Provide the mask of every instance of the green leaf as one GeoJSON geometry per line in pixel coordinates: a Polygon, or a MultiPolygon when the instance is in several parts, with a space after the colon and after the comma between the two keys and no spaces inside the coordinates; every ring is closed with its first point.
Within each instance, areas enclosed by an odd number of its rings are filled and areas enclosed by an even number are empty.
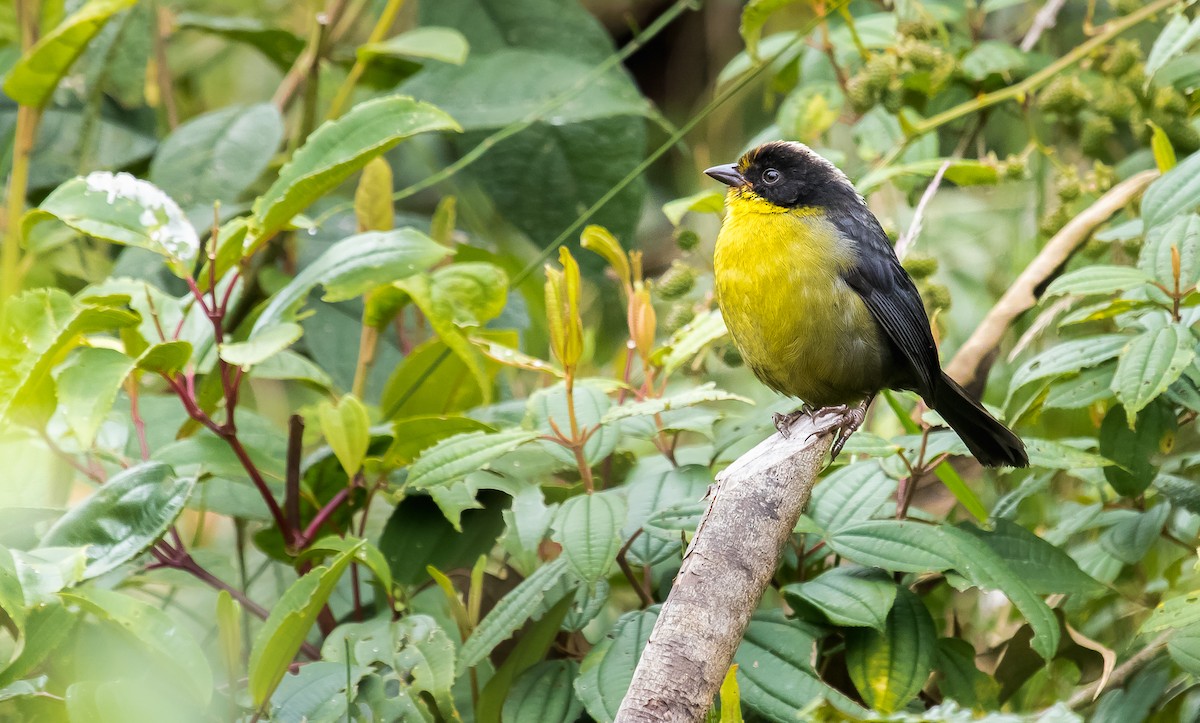
{"type": "Polygon", "coordinates": [[[1148,83],[1154,76],[1167,62],[1183,53],[1200,38],[1200,19],[1189,21],[1182,13],[1174,14],[1163,28],[1154,42],[1145,63],[1144,72],[1148,83]]]}
{"type": "Polygon", "coordinates": [[[663,205],[662,211],[673,226],[678,226],[682,221],[685,215],[689,212],[723,214],[725,194],[719,191],[702,191],[692,195],[671,201],[663,205]]]}
{"type": "Polygon", "coordinates": [[[709,310],[701,313],[692,321],[674,333],[665,345],[654,352],[651,362],[662,366],[664,374],[669,375],[691,361],[699,352],[728,334],[723,318],[718,310],[709,310]]]}
{"type": "Polygon", "coordinates": [[[1160,395],[1174,382],[1178,379],[1195,358],[1196,339],[1190,329],[1176,324],[1169,324],[1135,337],[1121,356],[1114,376],[1112,388],[1117,398],[1125,407],[1128,425],[1132,428],[1139,412],[1160,395]]]}
{"type": "Polygon", "coordinates": [[[261,103],[250,106],[229,106],[197,116],[180,125],[161,142],[150,165],[148,179],[186,209],[199,208],[211,219],[213,203],[231,204],[237,201],[246,190],[252,186],[268,167],[284,135],[284,121],[274,103],[261,103]]]}
{"type": "Polygon", "coordinates": [[[1174,217],[1164,224],[1155,227],[1146,236],[1146,240],[1139,254],[1138,266],[1168,289],[1173,289],[1175,281],[1173,268],[1172,247],[1177,248],[1180,259],[1180,288],[1184,290],[1200,282],[1200,215],[1190,213],[1174,217]]]}
{"type": "Polygon", "coordinates": [[[850,720],[861,720],[867,712],[821,680],[811,664],[816,639],[820,634],[819,630],[802,622],[785,619],[779,611],[755,613],[733,658],[738,667],[737,678],[742,704],[770,720],[793,720],[797,713],[823,698],[850,720]]]}
{"type": "Polygon", "coordinates": [[[896,600],[887,616],[885,628],[881,631],[864,628],[851,628],[846,631],[846,665],[854,685],[868,705],[886,715],[900,710],[921,691],[932,669],[937,637],[932,618],[920,599],[906,588],[897,590],[896,600]]]}
{"type": "Polygon", "coordinates": [[[176,477],[169,466],[158,462],[145,462],[122,471],[111,478],[83,502],[73,507],[54,524],[41,540],[40,548],[87,546],[87,561],[83,579],[95,577],[111,570],[139,555],[163,535],[182,510],[196,483],[196,477],[176,477]]]}
{"type": "Polygon", "coordinates": [[[503,270],[494,264],[483,262],[460,262],[434,270],[429,277],[429,293],[433,314],[461,326],[480,326],[500,315],[503,311],[507,300],[508,276],[503,270]]]}
{"type": "Polygon", "coordinates": [[[1111,294],[1139,287],[1151,283],[1152,279],[1141,269],[1124,266],[1096,265],[1082,268],[1058,277],[1046,289],[1042,297],[1049,298],[1060,295],[1084,295],[1111,294]]]}
{"type": "Polygon", "coordinates": [[[1101,424],[1099,436],[1099,451],[1116,464],[1104,469],[1105,478],[1121,496],[1137,497],[1153,482],[1157,465],[1154,460],[1158,457],[1164,445],[1173,440],[1176,426],[1173,413],[1167,404],[1160,402],[1151,405],[1142,413],[1135,428],[1131,429],[1127,421],[1127,416],[1120,405],[1110,408],[1101,424]]]}
{"type": "Polygon", "coordinates": [[[405,228],[386,232],[368,232],[351,236],[330,246],[321,256],[307,266],[281,290],[274,295],[257,320],[250,335],[251,340],[263,330],[291,318],[318,283],[326,288],[325,301],[339,301],[355,297],[373,288],[427,269],[446,257],[450,251],[415,229],[405,228]]]}
{"type": "Polygon", "coordinates": [[[101,424],[111,409],[126,378],[135,366],[134,360],[119,351],[103,348],[82,348],[56,371],[57,396],[68,425],[83,450],[90,448],[101,424]]]}
{"type": "Polygon", "coordinates": [[[113,623],[130,635],[153,656],[155,663],[174,671],[200,703],[207,704],[212,694],[213,686],[212,673],[203,650],[186,628],[182,627],[156,606],[118,592],[92,587],[80,587],[68,592],[60,593],[60,597],[66,602],[80,606],[104,620],[113,623]]]}
{"type": "Polygon", "coordinates": [[[289,380],[306,382],[326,391],[333,390],[336,384],[326,371],[309,359],[291,350],[284,350],[260,362],[250,372],[251,376],[260,379],[289,380]]]}
{"type": "Polygon", "coordinates": [[[1032,466],[1054,469],[1089,469],[1113,466],[1113,461],[1103,456],[1082,450],[1075,446],[1055,441],[1027,437],[1023,439],[1032,466]]]}
{"type": "Polygon", "coordinates": [[[349,478],[353,478],[361,468],[370,444],[370,421],[367,409],[358,398],[348,393],[335,402],[323,401],[316,409],[322,433],[349,478]]]}
{"type": "Polygon", "coordinates": [[[861,564],[882,568],[889,571],[910,572],[942,571],[956,567],[958,557],[945,538],[946,528],[912,521],[890,520],[866,520],[841,526],[827,538],[829,546],[836,553],[861,564]]]}
{"type": "Polygon", "coordinates": [[[573,682],[578,674],[579,664],[570,660],[548,660],[537,664],[520,675],[514,683],[503,706],[502,719],[505,723],[571,723],[577,720],[582,712],[582,703],[575,697],[573,682]]]}
{"type": "Polygon", "coordinates": [[[350,705],[347,699],[347,685],[351,687],[349,698],[353,699],[358,685],[372,669],[361,665],[348,665],[344,662],[314,661],[301,666],[296,673],[285,675],[270,700],[271,721],[281,723],[334,723],[343,719],[350,705]]]}
{"type": "Polygon", "coordinates": [[[1048,349],[1021,365],[1013,374],[1010,384],[1009,396],[1023,385],[1038,380],[1056,377],[1098,365],[1120,354],[1130,340],[1128,336],[1117,334],[1105,334],[1066,341],[1048,349]]]}
{"type": "Polygon", "coordinates": [[[257,49],[282,71],[288,71],[303,50],[305,43],[303,39],[285,30],[250,17],[225,17],[204,15],[191,12],[181,12],[175,18],[175,23],[178,28],[196,30],[225,38],[231,41],[245,43],[257,49]]]}
{"type": "Polygon", "coordinates": [[[299,324],[288,322],[282,322],[258,331],[252,338],[246,341],[224,343],[219,346],[219,357],[230,364],[247,368],[257,365],[282,352],[293,344],[301,337],[303,330],[299,324]]]}
{"type": "Polygon", "coordinates": [[[428,489],[458,480],[470,473],[488,468],[488,464],[507,452],[537,437],[537,433],[519,429],[496,432],[473,432],[458,434],[443,440],[421,453],[409,470],[407,486],[416,489],[428,489]]]}
{"type": "Polygon", "coordinates": [[[1146,190],[1143,196],[1141,210],[1145,228],[1149,231],[1183,213],[1188,213],[1195,210],[1200,192],[1200,152],[1190,154],[1170,171],[1157,178],[1146,190]]]}
{"type": "MultiPolygon", "coordinates": [[[[688,503],[701,499],[713,480],[712,472],[707,466],[696,464],[674,465],[659,455],[640,458],[636,465],[626,476],[625,482],[628,510],[620,536],[628,541],[639,528],[644,528],[658,512],[667,510],[679,503],[688,503]]],[[[680,538],[677,532],[668,540],[659,539],[648,532],[637,537],[629,547],[627,557],[633,565],[653,565],[679,554],[680,538]]]]}
{"type": "Polygon", "coordinates": [[[761,38],[763,27],[772,14],[781,9],[797,2],[797,0],[750,0],[742,10],[739,28],[739,32],[750,56],[755,59],[759,59],[758,45],[761,38]]]}
{"type": "Polygon", "coordinates": [[[423,60],[432,60],[455,65],[461,65],[466,62],[470,44],[462,33],[452,28],[424,26],[410,30],[383,41],[359,46],[357,53],[360,58],[368,60],[381,56],[423,60]]]}
{"type": "Polygon", "coordinates": [[[975,493],[967,484],[954,466],[948,461],[944,461],[933,470],[938,478],[962,505],[969,512],[980,522],[985,522],[988,517],[987,511],[975,493]]]}
{"type": "Polygon", "coordinates": [[[636,666],[658,616],[658,606],[645,610],[625,613],[619,618],[606,637],[586,655],[581,664],[579,674],[574,683],[575,691],[590,716],[601,723],[612,723],[622,700],[628,690],[636,666]]]}
{"type": "Polygon", "coordinates": [[[714,382],[708,382],[673,395],[647,399],[640,402],[631,402],[611,409],[603,415],[600,421],[605,424],[621,419],[659,414],[669,411],[681,409],[708,402],[721,401],[737,401],[753,405],[753,401],[743,396],[717,389],[714,382]]]}
{"type": "Polygon", "coordinates": [[[820,481],[814,489],[807,513],[821,528],[831,533],[835,533],[855,523],[870,519],[895,493],[898,483],[886,474],[878,462],[869,460],[842,467],[820,481]]]}
{"type": "Polygon", "coordinates": [[[250,655],[248,688],[255,707],[260,706],[271,696],[296,655],[341,576],[357,555],[358,545],[336,556],[329,566],[315,567],[291,585],[272,609],[270,615],[256,637],[250,655]]]}
{"type": "Polygon", "coordinates": [[[934,177],[942,166],[946,164],[945,179],[959,186],[980,185],[995,185],[999,180],[999,175],[995,166],[986,162],[970,159],[940,158],[932,158],[913,162],[887,166],[867,173],[854,184],[861,194],[868,195],[886,182],[903,176],[934,177]]]}
{"type": "Polygon", "coordinates": [[[542,566],[504,596],[483,619],[460,648],[456,674],[460,675],[483,660],[498,645],[508,638],[529,619],[537,619],[558,600],[547,600],[547,594],[557,588],[568,567],[566,559],[561,557],[542,566]]]}
{"type": "Polygon", "coordinates": [[[383,457],[387,465],[396,467],[407,466],[424,451],[438,442],[456,434],[478,431],[495,431],[482,422],[464,416],[444,415],[425,415],[411,417],[395,421],[392,425],[392,442],[383,457]]]}
{"type": "Polygon", "coordinates": [[[1152,633],[1170,629],[1175,630],[1181,629],[1200,623],[1200,591],[1193,591],[1161,602],[1143,623],[1140,628],[1139,633],[1152,633]]]}
{"type": "Polygon", "coordinates": [[[857,627],[872,627],[882,631],[896,594],[896,584],[881,572],[867,568],[837,567],[826,571],[810,581],[785,585],[781,591],[787,596],[801,600],[813,606],[834,624],[857,627]]]}
{"type": "MultiPolygon", "coordinates": [[[[620,428],[615,424],[605,424],[604,420],[612,410],[612,402],[602,387],[598,383],[576,382],[573,391],[575,417],[580,433],[595,429],[584,445],[584,458],[589,465],[596,465],[613,453],[620,438],[620,428]]],[[[530,395],[527,405],[529,416],[534,427],[546,434],[554,434],[555,427],[569,438],[571,434],[570,416],[564,383],[560,382],[550,387],[539,390],[530,395]]],[[[540,443],[545,452],[565,466],[576,467],[576,461],[573,453],[565,447],[547,440],[540,443]]]]}
{"type": "Polygon", "coordinates": [[[1200,625],[1194,624],[1177,631],[1169,638],[1167,644],[1168,653],[1173,661],[1187,672],[1193,675],[1200,675],[1200,625]]]}
{"type": "Polygon", "coordinates": [[[1155,478],[1153,483],[1156,489],[1168,498],[1172,504],[1187,510],[1194,514],[1200,514],[1200,485],[1195,480],[1171,474],[1160,473],[1155,478]]]}
{"type": "Polygon", "coordinates": [[[6,686],[31,673],[51,654],[59,650],[60,646],[72,639],[80,618],[79,614],[70,610],[55,597],[50,597],[30,609],[22,635],[19,648],[0,672],[0,686],[6,686]]]}
{"type": "Polygon", "coordinates": [[[1118,521],[1106,530],[1100,539],[1101,545],[1108,553],[1129,565],[1135,565],[1144,558],[1154,544],[1158,541],[1171,510],[1171,506],[1167,504],[1159,504],[1145,511],[1129,510],[1119,510],[1113,511],[1123,513],[1118,521]]]}
{"type": "Polygon", "coordinates": [[[1152,130],[1151,147],[1156,166],[1160,173],[1166,173],[1177,165],[1177,157],[1169,136],[1158,124],[1151,121],[1146,121],[1152,130]]]}
{"type": "Polygon", "coordinates": [[[592,494],[585,494],[570,498],[562,504],[554,524],[555,533],[553,539],[563,546],[563,554],[573,572],[586,583],[593,583],[605,577],[614,564],[616,555],[623,542],[620,532],[625,522],[626,506],[624,498],[612,492],[592,494]]]}
{"type": "Polygon", "coordinates": [[[183,370],[192,357],[193,349],[189,342],[181,340],[158,343],[149,347],[139,355],[135,363],[138,369],[156,374],[171,375],[183,370]]]}
{"type": "Polygon", "coordinates": [[[538,621],[528,626],[511,651],[480,693],[476,707],[476,723],[501,723],[504,706],[515,679],[523,673],[541,662],[550,650],[559,632],[563,619],[573,603],[573,596],[567,595],[546,612],[538,621]]]}
{"type": "Polygon", "coordinates": [[[737,671],[737,664],[732,664],[727,672],[719,690],[720,712],[720,723],[744,723],[741,707],[740,689],[736,675],[737,671]]]}
{"type": "Polygon", "coordinates": [[[48,217],[54,217],[76,231],[108,242],[150,250],[165,257],[171,271],[182,278],[191,274],[199,253],[200,243],[197,233],[177,203],[156,186],[126,173],[96,171],[84,177],[77,177],[59,186],[37,208],[27,214],[22,223],[26,233],[36,223],[48,217]]]}
{"type": "Polygon", "coordinates": [[[226,590],[218,591],[216,611],[217,636],[224,666],[229,680],[236,680],[243,672],[244,640],[242,626],[242,605],[226,590]]]}
{"type": "Polygon", "coordinates": [[[976,45],[962,58],[960,67],[965,75],[975,81],[982,81],[994,74],[1009,78],[1014,74],[1024,71],[1028,63],[1027,55],[1007,42],[995,40],[983,40],[976,45]]]}
{"type": "Polygon", "coordinates": [[[1115,365],[1107,364],[1085,370],[1076,375],[1053,384],[1043,403],[1044,407],[1051,408],[1074,409],[1084,408],[1111,395],[1112,380],[1115,373],[1115,365]]]}
{"type": "Polygon", "coordinates": [[[975,663],[976,653],[974,647],[968,642],[959,638],[942,638],[937,641],[935,660],[938,688],[945,698],[977,711],[985,711],[995,709],[998,705],[1000,686],[993,678],[980,671],[975,663]]]}
{"type": "MultiPolygon", "coordinates": [[[[354,202],[355,217],[360,231],[387,231],[394,228],[395,212],[392,196],[394,191],[393,174],[390,165],[384,157],[376,157],[364,167],[355,191],[354,202]]],[[[394,313],[382,313],[374,310],[372,304],[376,300],[372,299],[367,301],[367,308],[364,312],[364,322],[375,328],[380,328],[394,317],[394,313]],[[382,317],[377,320],[372,318],[367,322],[368,317],[382,317]]]]}
{"type": "Polygon", "coordinates": [[[40,38],[14,65],[4,80],[3,89],[7,95],[23,105],[38,107],[44,106],[59,83],[90,42],[100,31],[113,15],[134,5],[137,0],[90,0],[40,38]]]}
{"type": "Polygon", "coordinates": [[[360,103],[335,121],[326,122],[314,131],[281,170],[278,178],[265,193],[255,201],[253,211],[256,223],[255,241],[247,245],[250,252],[285,225],[297,214],[362,168],[371,160],[412,136],[428,132],[461,130],[450,116],[431,105],[403,96],[389,96],[360,103]]]}
{"type": "Polygon", "coordinates": [[[984,543],[998,556],[1003,559],[1015,575],[1023,580],[1034,593],[1041,595],[1058,593],[1069,594],[1093,594],[1102,590],[1102,586],[1080,569],[1078,565],[1067,553],[1021,526],[1007,519],[995,519],[993,530],[987,531],[967,523],[959,524],[958,529],[973,536],[984,543]]]}
{"type": "Polygon", "coordinates": [[[352,552],[357,563],[366,566],[372,573],[383,590],[390,593],[393,586],[391,568],[380,549],[368,541],[352,536],[339,537],[330,535],[316,540],[298,557],[299,561],[352,552]]]}

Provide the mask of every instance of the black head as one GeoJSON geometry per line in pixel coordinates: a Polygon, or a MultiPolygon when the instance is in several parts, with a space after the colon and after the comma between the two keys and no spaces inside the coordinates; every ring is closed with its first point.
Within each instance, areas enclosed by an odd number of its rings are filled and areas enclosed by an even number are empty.
{"type": "Polygon", "coordinates": [[[779,207],[826,206],[859,196],[845,175],[833,165],[802,144],[784,141],[773,141],[761,145],[746,153],[737,163],[714,167],[706,170],[706,174],[734,188],[747,190],[779,207]]]}

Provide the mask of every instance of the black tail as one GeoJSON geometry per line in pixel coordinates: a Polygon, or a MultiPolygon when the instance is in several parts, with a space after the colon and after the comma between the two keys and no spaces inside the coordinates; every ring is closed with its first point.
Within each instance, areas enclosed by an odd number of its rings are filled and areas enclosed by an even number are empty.
{"type": "Polygon", "coordinates": [[[960,386],[943,372],[937,385],[934,396],[936,403],[931,405],[960,437],[977,460],[984,466],[993,467],[1007,466],[1014,467],[1028,467],[1028,458],[1023,443],[1014,433],[993,417],[980,403],[975,400],[960,386]]]}

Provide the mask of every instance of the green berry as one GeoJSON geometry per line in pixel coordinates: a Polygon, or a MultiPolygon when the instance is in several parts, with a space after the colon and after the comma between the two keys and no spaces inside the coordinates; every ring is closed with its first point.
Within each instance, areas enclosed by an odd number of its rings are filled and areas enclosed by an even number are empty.
{"type": "Polygon", "coordinates": [[[1089,100],[1087,89],[1078,77],[1071,75],[1057,77],[1042,90],[1038,98],[1038,105],[1041,110],[1062,115],[1073,115],[1085,106],[1089,100]]]}
{"type": "Polygon", "coordinates": [[[1004,162],[1000,165],[1000,169],[1003,176],[1008,179],[1019,179],[1024,178],[1027,168],[1026,162],[1024,158],[1018,155],[1009,155],[1004,162]]]}
{"type": "Polygon", "coordinates": [[[938,259],[932,257],[914,253],[906,257],[902,264],[904,268],[913,279],[918,280],[924,279],[932,275],[937,272],[939,265],[938,259]]]}
{"type": "Polygon", "coordinates": [[[888,54],[876,54],[871,57],[864,66],[863,72],[871,92],[877,92],[886,88],[889,82],[899,74],[899,62],[896,56],[888,54]]]}
{"type": "Polygon", "coordinates": [[[1200,148],[1200,137],[1195,128],[1184,119],[1179,117],[1163,119],[1161,125],[1177,154],[1184,155],[1190,154],[1200,148]]]}
{"type": "Polygon", "coordinates": [[[858,113],[865,113],[875,105],[878,99],[878,93],[872,89],[870,79],[865,75],[859,74],[854,76],[847,82],[846,95],[852,109],[858,113]]]}
{"type": "Polygon", "coordinates": [[[1080,143],[1084,152],[1090,156],[1095,157],[1103,155],[1106,149],[1106,144],[1116,131],[1115,125],[1110,118],[1103,116],[1091,116],[1084,122],[1080,134],[1080,143]]]}
{"type": "Polygon", "coordinates": [[[935,24],[922,19],[905,21],[898,24],[897,31],[899,35],[916,39],[930,39],[937,35],[938,29],[935,24]]]}
{"type": "Polygon", "coordinates": [[[922,42],[914,42],[907,45],[904,49],[904,56],[909,61],[917,68],[926,70],[934,68],[940,63],[943,52],[941,49],[930,44],[922,42]]]}
{"type": "Polygon", "coordinates": [[[696,316],[691,304],[683,303],[679,303],[672,306],[669,310],[664,322],[665,332],[672,333],[682,328],[692,321],[696,316]]]}
{"type": "Polygon", "coordinates": [[[939,284],[929,284],[925,289],[924,298],[928,307],[931,311],[949,309],[951,305],[951,295],[949,290],[946,286],[939,284]]]}
{"type": "Polygon", "coordinates": [[[1119,39],[1109,48],[1107,56],[1100,66],[1100,70],[1107,75],[1114,77],[1127,73],[1134,65],[1142,59],[1142,52],[1140,44],[1135,41],[1119,39]]]}
{"type": "Polygon", "coordinates": [[[1168,86],[1159,89],[1155,92],[1153,104],[1156,109],[1167,115],[1176,116],[1186,116],[1188,112],[1188,106],[1187,99],[1179,91],[1172,87],[1168,86]]]}
{"type": "Polygon", "coordinates": [[[891,81],[882,96],[882,104],[887,111],[894,114],[899,112],[902,108],[904,104],[903,84],[898,78],[891,81]]]}
{"type": "Polygon", "coordinates": [[[722,360],[727,366],[735,368],[743,365],[744,361],[740,351],[734,344],[729,344],[724,349],[722,353],[722,360]]]}
{"type": "Polygon", "coordinates": [[[1115,121],[1128,121],[1134,108],[1137,104],[1137,99],[1134,93],[1126,86],[1113,81],[1106,81],[1092,107],[1097,113],[1115,121]]]}
{"type": "Polygon", "coordinates": [[[1039,221],[1039,230],[1044,236],[1049,237],[1057,233],[1070,219],[1070,214],[1065,206],[1061,205],[1056,208],[1046,213],[1039,221]]]}
{"type": "Polygon", "coordinates": [[[675,237],[675,243],[680,250],[688,251],[695,248],[700,243],[700,237],[696,232],[689,229],[684,229],[679,231],[675,237]]]}
{"type": "Polygon", "coordinates": [[[671,266],[659,279],[655,289],[660,297],[665,300],[673,300],[678,299],[686,295],[694,288],[697,275],[696,271],[693,267],[675,260],[671,266]]]}

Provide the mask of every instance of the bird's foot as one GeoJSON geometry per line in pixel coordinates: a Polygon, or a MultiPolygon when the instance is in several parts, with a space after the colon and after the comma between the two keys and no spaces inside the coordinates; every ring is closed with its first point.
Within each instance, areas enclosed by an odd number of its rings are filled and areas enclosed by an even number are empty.
{"type": "Polygon", "coordinates": [[[831,462],[836,459],[850,436],[861,427],[865,419],[870,400],[866,400],[861,404],[851,407],[847,405],[838,405],[824,408],[819,411],[820,421],[813,417],[816,424],[816,429],[809,438],[831,433],[837,433],[831,448],[831,462]]]}
{"type": "Polygon", "coordinates": [[[818,409],[804,402],[800,408],[786,414],[778,413],[773,414],[773,422],[777,430],[785,439],[790,438],[791,430],[791,426],[799,419],[806,416],[811,419],[815,419],[815,415],[818,409]]]}

